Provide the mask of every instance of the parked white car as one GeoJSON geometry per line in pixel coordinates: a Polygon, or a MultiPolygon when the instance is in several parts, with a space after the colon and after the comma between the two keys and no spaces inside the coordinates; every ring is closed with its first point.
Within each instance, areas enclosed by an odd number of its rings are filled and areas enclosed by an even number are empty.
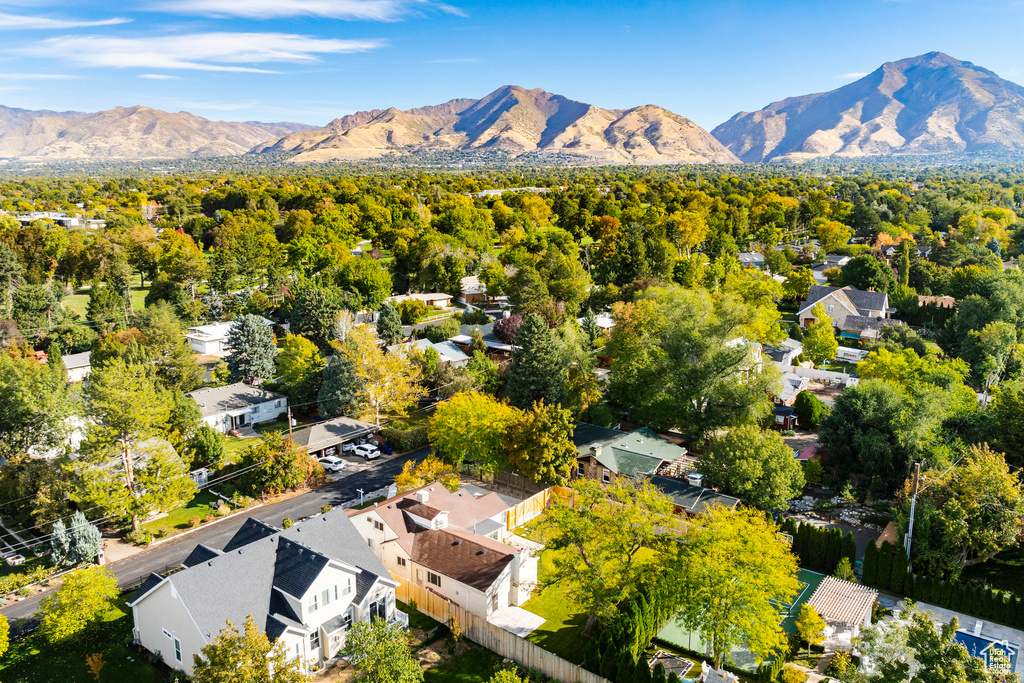
{"type": "Polygon", "coordinates": [[[325,456],[318,459],[318,461],[324,468],[326,470],[330,472],[339,472],[345,469],[345,463],[340,458],[333,456],[325,456]]]}
{"type": "Polygon", "coordinates": [[[353,450],[353,454],[362,457],[367,460],[371,460],[380,457],[381,453],[379,448],[373,444],[359,444],[353,450]]]}

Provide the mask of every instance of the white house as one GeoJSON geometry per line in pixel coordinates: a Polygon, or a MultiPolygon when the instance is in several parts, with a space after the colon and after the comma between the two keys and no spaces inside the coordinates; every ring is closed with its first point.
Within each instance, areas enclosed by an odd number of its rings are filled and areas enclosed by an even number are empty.
{"type": "Polygon", "coordinates": [[[260,423],[274,421],[287,412],[287,397],[240,382],[220,387],[202,388],[185,394],[199,405],[203,422],[223,433],[242,427],[260,423]]]}
{"type": "Polygon", "coordinates": [[[67,373],[67,381],[70,383],[81,383],[91,372],[91,365],[90,360],[91,352],[88,351],[80,353],[65,355],[62,360],[67,373]]]}
{"type": "Polygon", "coordinates": [[[444,341],[433,344],[429,339],[423,338],[417,340],[387,347],[388,353],[399,353],[404,355],[413,349],[425,353],[428,348],[434,350],[438,355],[440,363],[460,367],[466,365],[472,358],[450,341],[444,341]]]}
{"type": "Polygon", "coordinates": [[[425,588],[442,596],[466,610],[485,618],[509,606],[519,606],[528,600],[537,582],[537,558],[528,551],[502,543],[506,533],[508,503],[496,493],[475,495],[464,487],[453,493],[440,484],[431,484],[389,499],[370,508],[348,511],[357,531],[394,577],[425,588]]]}
{"type": "MultiPolygon", "coordinates": [[[[228,335],[234,326],[236,321],[220,322],[203,325],[188,328],[186,335],[193,353],[201,355],[224,355],[230,351],[227,342],[228,335]]],[[[265,325],[270,326],[274,323],[265,318],[260,318],[265,325]]]]}
{"type": "Polygon", "coordinates": [[[215,639],[229,620],[240,630],[250,614],[272,642],[283,641],[287,652],[313,668],[320,668],[343,649],[347,632],[352,623],[381,617],[390,623],[408,624],[406,615],[396,609],[394,589],[397,585],[362,539],[341,509],[313,517],[284,531],[249,518],[221,551],[199,544],[183,563],[184,570],[167,575],[151,574],[128,601],[133,613],[135,641],[154,654],[159,652],[166,664],[191,675],[194,656],[215,639]]]}
{"type": "Polygon", "coordinates": [[[764,255],[758,252],[743,252],[738,255],[739,263],[745,268],[754,268],[761,270],[765,263],[765,259],[764,255]]]}

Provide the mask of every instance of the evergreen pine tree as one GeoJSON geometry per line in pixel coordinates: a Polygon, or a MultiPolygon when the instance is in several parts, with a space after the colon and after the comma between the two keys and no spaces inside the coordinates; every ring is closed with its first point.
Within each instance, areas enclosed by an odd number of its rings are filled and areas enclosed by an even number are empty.
{"type": "Polygon", "coordinates": [[[993,620],[995,615],[997,599],[993,591],[986,589],[981,616],[986,619],[993,620]]]}
{"type": "Polygon", "coordinates": [[[841,557],[845,557],[850,560],[851,566],[855,566],[857,553],[856,542],[854,535],[852,531],[848,531],[844,536],[843,534],[842,542],[841,557]]]}
{"type": "Polygon", "coordinates": [[[878,559],[876,585],[881,588],[885,589],[888,585],[891,575],[893,552],[892,544],[884,540],[879,550],[878,559]]]}
{"type": "Polygon", "coordinates": [[[914,575],[908,572],[904,582],[902,593],[905,597],[913,598],[916,590],[916,579],[914,575]]]}
{"type": "Polygon", "coordinates": [[[633,679],[634,683],[651,683],[651,671],[645,659],[642,656],[636,665],[633,679]]]}
{"type": "Polygon", "coordinates": [[[561,404],[563,397],[558,343],[554,334],[543,317],[535,313],[526,315],[516,340],[518,347],[513,351],[510,366],[507,375],[507,395],[512,405],[521,409],[531,408],[534,403],[542,399],[549,404],[561,404]]]}
{"type": "Polygon", "coordinates": [[[677,673],[673,671],[669,673],[668,679],[668,683],[681,683],[680,679],[677,673]]]}
{"type": "Polygon", "coordinates": [[[962,607],[963,598],[965,591],[965,587],[961,584],[954,584],[950,581],[951,587],[951,594],[949,604],[949,609],[956,611],[961,611],[962,607]]]}
{"type": "Polygon", "coordinates": [[[618,667],[614,679],[617,683],[632,683],[636,668],[636,664],[633,660],[629,650],[624,648],[619,657],[618,667]]]}
{"type": "Polygon", "coordinates": [[[399,343],[404,336],[400,312],[389,302],[385,302],[380,308],[377,324],[377,331],[378,337],[390,345],[399,343]]]}
{"type": "Polygon", "coordinates": [[[52,525],[51,548],[51,558],[55,566],[62,566],[67,564],[71,549],[71,541],[65,525],[62,520],[58,520],[52,525]]]}
{"type": "Polygon", "coordinates": [[[806,556],[806,546],[807,534],[804,528],[807,525],[800,523],[794,523],[796,529],[791,532],[793,536],[793,544],[791,550],[799,559],[800,566],[806,566],[805,560],[806,556]]]}
{"type": "Polygon", "coordinates": [[[237,318],[228,334],[227,343],[231,350],[226,359],[232,381],[273,379],[276,371],[275,360],[277,352],[273,331],[257,315],[244,315],[237,318]]]}
{"type": "Polygon", "coordinates": [[[601,649],[601,644],[596,638],[592,638],[587,644],[585,650],[585,654],[583,662],[583,667],[589,671],[600,675],[601,649]]]}
{"type": "Polygon", "coordinates": [[[617,650],[613,642],[610,639],[605,645],[602,651],[601,658],[601,666],[600,675],[604,678],[614,681],[617,671],[619,658],[617,650]]]}
{"type": "Polygon", "coordinates": [[[929,585],[929,581],[928,577],[920,577],[915,582],[913,599],[918,602],[928,602],[929,585]]]}
{"type": "Polygon", "coordinates": [[[877,546],[874,541],[869,541],[866,547],[862,570],[862,580],[865,586],[876,586],[878,551],[877,546]]]}
{"type": "Polygon", "coordinates": [[[982,589],[978,587],[972,587],[970,595],[970,601],[969,605],[965,603],[963,607],[963,611],[974,616],[981,616],[983,609],[983,605],[984,595],[982,589]]]}
{"type": "Polygon", "coordinates": [[[96,561],[102,549],[102,535],[98,527],[90,523],[82,511],[76,511],[72,517],[70,527],[67,531],[69,542],[68,564],[77,564],[96,561]]]}
{"type": "Polygon", "coordinates": [[[354,367],[351,361],[339,354],[332,357],[330,363],[323,371],[323,376],[318,396],[318,406],[321,417],[330,418],[348,415],[357,408],[356,393],[358,386],[354,367]]]}
{"type": "Polygon", "coordinates": [[[1018,629],[1024,629],[1024,598],[1017,597],[1014,602],[1013,615],[1014,613],[1014,621],[1013,626],[1018,629]]]}
{"type": "Polygon", "coordinates": [[[892,592],[897,593],[902,589],[908,569],[908,561],[904,546],[896,546],[893,551],[892,564],[888,586],[892,592]]]}
{"type": "Polygon", "coordinates": [[[658,662],[655,666],[651,678],[651,683],[666,683],[666,674],[665,669],[662,663],[658,662]]]}

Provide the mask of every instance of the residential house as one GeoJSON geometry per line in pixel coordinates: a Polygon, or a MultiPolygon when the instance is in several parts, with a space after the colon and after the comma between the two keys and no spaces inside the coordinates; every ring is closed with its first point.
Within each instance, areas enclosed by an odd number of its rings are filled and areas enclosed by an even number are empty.
{"type": "Polygon", "coordinates": [[[669,441],[648,428],[642,428],[632,433],[585,423],[576,422],[573,438],[579,452],[575,477],[585,477],[610,483],[615,475],[633,478],[643,475],[650,476],[656,473],[660,467],[685,456],[687,452],[685,448],[669,441]]]}
{"type": "MultiPolygon", "coordinates": [[[[230,333],[237,321],[230,321],[226,322],[218,322],[188,328],[185,336],[189,343],[193,353],[201,355],[212,355],[219,356],[227,354],[230,350],[227,340],[230,333]]],[[[259,318],[267,327],[272,326],[273,322],[265,318],[259,318]]]]}
{"type": "Polygon", "coordinates": [[[293,431],[292,440],[295,446],[303,449],[313,457],[331,456],[339,454],[344,443],[372,435],[380,428],[376,425],[346,417],[336,417],[293,431]]]}
{"type": "Polygon", "coordinates": [[[537,559],[530,551],[502,543],[507,531],[507,514],[510,502],[493,492],[476,494],[463,487],[452,493],[440,484],[430,484],[388,499],[367,509],[347,511],[363,540],[395,578],[423,587],[472,613],[485,618],[509,606],[520,606],[529,599],[537,581],[537,559]]]}
{"type": "Polygon", "coordinates": [[[797,396],[800,392],[806,390],[809,384],[809,378],[790,372],[784,372],[782,378],[778,392],[772,397],[774,405],[773,414],[773,427],[782,430],[791,430],[796,428],[798,421],[798,417],[793,407],[797,396]]]}
{"type": "Polygon", "coordinates": [[[763,269],[765,263],[765,259],[764,255],[758,252],[745,252],[739,254],[738,258],[741,265],[745,268],[755,268],[759,270],[763,269]]]}
{"type": "Polygon", "coordinates": [[[287,412],[287,398],[282,395],[240,382],[221,387],[203,388],[185,394],[199,405],[203,422],[223,433],[255,424],[274,421],[287,412]]]}
{"type": "Polygon", "coordinates": [[[461,293],[458,298],[461,302],[472,305],[485,304],[488,299],[486,292],[487,288],[485,284],[480,281],[478,276],[474,275],[470,275],[462,278],[460,284],[461,293]]]}
{"type": "MultiPolygon", "coordinates": [[[[891,244],[881,246],[881,252],[888,263],[889,261],[900,252],[900,244],[891,244]]],[[[927,259],[930,255],[932,251],[932,246],[919,246],[914,245],[918,257],[922,259],[927,259]]]]}
{"type": "Polygon", "coordinates": [[[442,308],[448,308],[451,304],[452,296],[448,294],[434,292],[432,293],[412,293],[401,295],[392,296],[388,300],[396,305],[407,300],[414,300],[423,302],[427,307],[442,308]]]}
{"type": "MultiPolygon", "coordinates": [[[[608,336],[615,325],[615,321],[610,313],[599,313],[594,316],[596,324],[599,329],[602,336],[608,336]]],[[[577,319],[578,323],[582,326],[585,320],[585,317],[581,317],[577,319]]]]}
{"type": "Polygon", "coordinates": [[[691,472],[685,479],[671,478],[657,475],[650,478],[651,483],[655,485],[672,500],[675,514],[686,514],[689,518],[705,513],[711,506],[722,506],[733,510],[740,502],[740,499],[723,494],[703,486],[703,475],[691,472]]]}
{"type": "Polygon", "coordinates": [[[63,356],[62,360],[67,373],[67,381],[70,383],[82,383],[91,372],[90,351],[63,356]]]}
{"type": "Polygon", "coordinates": [[[789,337],[778,344],[764,344],[761,351],[773,361],[780,364],[788,366],[795,365],[795,362],[802,353],[803,349],[802,343],[789,337]]]}
{"type": "Polygon", "coordinates": [[[343,649],[348,628],[354,623],[380,617],[391,623],[407,624],[407,616],[395,608],[395,591],[397,585],[371,549],[367,546],[344,511],[337,509],[311,518],[284,531],[249,518],[221,551],[199,544],[185,560],[183,570],[165,576],[153,572],[127,601],[133,612],[134,640],[152,653],[159,653],[167,665],[191,675],[194,656],[217,637],[229,620],[240,629],[250,614],[272,642],[283,642],[287,653],[318,669],[343,649]]]}
{"type": "Polygon", "coordinates": [[[918,306],[934,305],[938,308],[947,308],[951,309],[956,307],[956,298],[949,296],[935,296],[917,295],[918,306]]]}
{"type": "Polygon", "coordinates": [[[494,322],[483,325],[462,325],[458,334],[448,340],[464,353],[471,356],[472,338],[475,332],[480,332],[488,354],[493,360],[502,361],[510,358],[514,345],[507,344],[498,338],[493,332],[494,322]]]}
{"type": "Polygon", "coordinates": [[[819,303],[824,307],[827,314],[832,318],[834,327],[839,331],[841,337],[850,339],[877,338],[882,322],[888,317],[889,311],[888,295],[883,292],[863,291],[850,286],[839,288],[821,285],[812,285],[807,298],[798,311],[798,319],[801,326],[805,328],[815,320],[812,310],[819,303]]]}
{"type": "Polygon", "coordinates": [[[851,257],[844,255],[834,254],[830,254],[825,256],[824,264],[825,268],[843,268],[850,262],[851,257]]]}
{"type": "Polygon", "coordinates": [[[450,364],[457,367],[465,366],[471,360],[471,356],[462,351],[459,347],[450,341],[433,343],[428,339],[424,338],[413,341],[387,347],[388,353],[400,353],[404,354],[413,349],[425,353],[427,349],[433,349],[438,355],[440,364],[450,364]]]}

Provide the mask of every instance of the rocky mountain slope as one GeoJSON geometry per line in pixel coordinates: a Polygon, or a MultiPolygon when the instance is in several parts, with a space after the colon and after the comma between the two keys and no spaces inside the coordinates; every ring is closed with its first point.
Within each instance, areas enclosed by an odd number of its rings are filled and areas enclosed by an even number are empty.
{"type": "Polygon", "coordinates": [[[0,158],[34,161],[57,161],[78,159],[109,160],[235,155],[245,153],[254,146],[294,131],[311,128],[302,124],[212,121],[186,112],[172,113],[141,106],[121,107],[94,113],[34,111],[0,108],[0,158]]]}
{"type": "Polygon", "coordinates": [[[502,150],[514,154],[568,154],[606,163],[666,164],[671,163],[737,163],[737,158],[702,128],[681,116],[651,104],[626,110],[608,110],[540,90],[529,90],[516,86],[505,86],[480,99],[455,99],[443,104],[402,111],[394,108],[360,112],[335,120],[323,128],[289,134],[269,144],[257,146],[252,152],[292,152],[296,162],[372,158],[392,151],[411,152],[430,150],[502,150]]]}
{"type": "Polygon", "coordinates": [[[785,99],[754,112],[741,112],[714,129],[711,133],[743,161],[795,161],[828,156],[856,157],[893,154],[908,155],[987,152],[1015,153],[1024,151],[1024,88],[1006,80],[985,69],[936,51],[916,57],[886,63],[869,75],[833,91],[785,99]]]}

